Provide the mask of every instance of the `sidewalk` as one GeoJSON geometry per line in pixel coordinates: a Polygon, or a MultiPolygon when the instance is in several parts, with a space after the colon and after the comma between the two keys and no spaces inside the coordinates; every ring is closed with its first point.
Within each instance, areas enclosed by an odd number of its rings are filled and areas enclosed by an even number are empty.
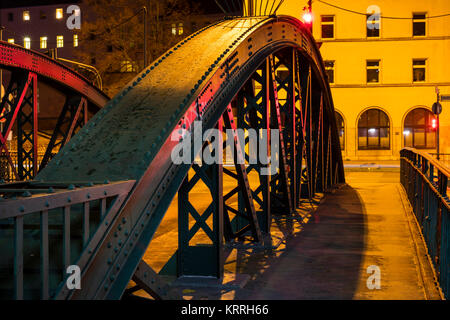
{"type": "Polygon", "coordinates": [[[356,160],[354,161],[344,161],[344,169],[349,172],[356,171],[374,171],[372,170],[381,171],[396,172],[400,170],[400,160],[395,161],[393,160],[382,160],[372,161],[356,160]]]}

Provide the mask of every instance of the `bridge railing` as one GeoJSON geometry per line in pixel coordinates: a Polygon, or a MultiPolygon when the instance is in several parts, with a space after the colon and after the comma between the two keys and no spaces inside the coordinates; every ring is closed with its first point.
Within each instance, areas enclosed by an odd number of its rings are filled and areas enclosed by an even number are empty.
{"type": "Polygon", "coordinates": [[[401,174],[400,179],[421,229],[428,248],[428,252],[434,265],[442,289],[446,298],[450,298],[450,200],[448,196],[449,186],[450,169],[436,159],[430,154],[410,148],[401,149],[401,174]]]}
{"type": "Polygon", "coordinates": [[[4,184],[0,185],[0,244],[2,251],[0,258],[0,299],[45,299],[54,298],[66,285],[66,280],[72,271],[68,266],[77,266],[82,273],[87,265],[92,252],[101,240],[105,232],[134,183],[131,181],[95,183],[91,182],[53,183],[35,181],[4,184]],[[75,219],[81,215],[81,224],[75,219]]]}

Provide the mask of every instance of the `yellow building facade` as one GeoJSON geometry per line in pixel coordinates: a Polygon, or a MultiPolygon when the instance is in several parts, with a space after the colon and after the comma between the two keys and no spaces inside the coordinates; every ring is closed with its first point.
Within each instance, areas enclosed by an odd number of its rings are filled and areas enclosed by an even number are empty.
{"type": "MultiPolygon", "coordinates": [[[[336,111],[340,114],[342,119],[341,140],[344,160],[399,160],[399,151],[405,146],[417,147],[431,153],[436,152],[436,118],[431,112],[432,104],[437,101],[436,87],[443,94],[450,94],[450,14],[450,0],[444,0],[369,0],[330,0],[324,1],[314,0],[312,6],[314,38],[321,44],[321,52],[327,68],[336,111]]],[[[440,116],[440,153],[450,153],[450,102],[441,102],[443,110],[440,116]]],[[[307,0],[285,0],[278,10],[277,14],[287,14],[302,19],[307,0]]]]}

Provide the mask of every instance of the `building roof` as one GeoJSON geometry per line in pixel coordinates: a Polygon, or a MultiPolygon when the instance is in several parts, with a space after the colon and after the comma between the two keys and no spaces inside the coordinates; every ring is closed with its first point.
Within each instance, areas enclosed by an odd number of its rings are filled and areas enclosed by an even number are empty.
{"type": "MultiPolygon", "coordinates": [[[[8,8],[31,7],[49,5],[64,4],[77,3],[81,3],[81,0],[32,0],[34,1],[26,0],[1,0],[0,9],[8,8]]],[[[214,0],[187,0],[192,1],[196,3],[200,2],[203,9],[205,13],[213,14],[222,12],[214,0]]],[[[218,0],[219,3],[224,0],[218,0]]]]}
{"type": "Polygon", "coordinates": [[[32,0],[34,1],[26,0],[1,0],[1,4],[0,9],[9,8],[29,7],[42,6],[49,5],[64,4],[79,3],[82,1],[80,0],[32,0]]]}

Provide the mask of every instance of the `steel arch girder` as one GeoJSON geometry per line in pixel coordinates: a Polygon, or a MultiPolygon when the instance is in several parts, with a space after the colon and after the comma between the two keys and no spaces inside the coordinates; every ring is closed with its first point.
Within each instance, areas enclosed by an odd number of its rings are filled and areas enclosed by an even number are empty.
{"type": "MultiPolygon", "coordinates": [[[[256,69],[270,54],[284,47],[296,48],[308,56],[322,84],[327,101],[328,112],[332,112],[331,94],[325,80],[323,65],[317,48],[312,39],[300,22],[291,17],[280,17],[261,19],[237,19],[220,23],[188,38],[188,44],[192,46],[202,41],[202,32],[214,32],[223,34],[226,24],[245,25],[225,40],[222,39],[221,52],[205,71],[198,82],[180,86],[184,88],[192,88],[184,99],[164,112],[168,115],[161,118],[150,139],[144,141],[154,141],[148,144],[149,148],[143,150],[135,149],[136,157],[140,157],[141,162],[130,170],[120,167],[112,168],[109,177],[106,170],[93,176],[114,180],[122,176],[125,180],[134,178],[139,180],[118,215],[116,223],[112,224],[105,235],[103,244],[94,252],[90,266],[86,271],[82,282],[91,284],[91,289],[61,295],[71,298],[120,298],[126,285],[132,276],[165,211],[187,172],[186,167],[173,165],[170,159],[170,152],[176,143],[170,139],[170,134],[184,127],[188,129],[193,120],[200,116],[204,121],[204,128],[212,128],[216,123],[230,101],[256,69]],[[116,255],[105,245],[111,241],[123,217],[134,223],[127,226],[130,230],[128,237],[120,236],[128,249],[121,249],[116,255]]],[[[184,54],[180,46],[172,49],[133,81],[133,85],[126,88],[111,101],[99,115],[95,116],[87,127],[82,129],[64,148],[65,154],[58,154],[52,162],[39,174],[38,178],[62,180],[73,174],[70,163],[78,163],[77,177],[87,177],[91,166],[96,166],[99,156],[90,157],[95,145],[90,145],[93,138],[106,142],[112,133],[105,132],[104,127],[112,122],[122,106],[139,103],[143,90],[152,91],[145,77],[152,74],[152,70],[158,70],[171,64],[178,53],[184,54]],[[92,160],[93,164],[85,165],[86,157],[92,160]],[[76,159],[79,154],[83,154],[82,159],[76,159]]],[[[132,150],[134,142],[130,141],[126,147],[132,150]]],[[[157,79],[160,73],[157,72],[152,81],[157,79]]],[[[109,165],[117,165],[117,162],[111,161],[109,165]]],[[[187,74],[182,70],[177,70],[181,74],[187,74]]],[[[340,155],[333,158],[339,161],[340,155]]],[[[153,98],[147,95],[148,100],[153,98]]]]}

